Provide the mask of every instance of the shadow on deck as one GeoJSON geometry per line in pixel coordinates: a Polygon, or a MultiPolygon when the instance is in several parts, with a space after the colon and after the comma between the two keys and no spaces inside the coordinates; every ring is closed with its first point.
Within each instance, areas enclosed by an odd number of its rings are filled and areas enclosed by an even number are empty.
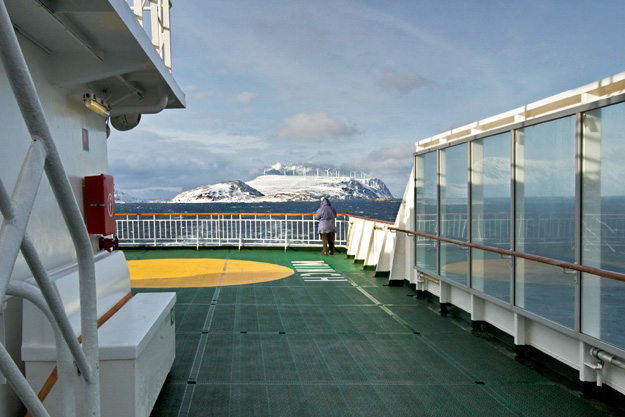
{"type": "MultiPolygon", "coordinates": [[[[207,250],[125,250],[127,259],[174,258],[206,258],[267,262],[295,269],[295,274],[279,280],[247,285],[198,288],[177,288],[176,321],[176,361],[151,416],[461,416],[465,415],[492,416],[595,416],[620,415],[620,410],[584,396],[570,383],[517,361],[510,348],[486,332],[472,332],[470,323],[453,316],[441,317],[437,302],[419,299],[409,287],[387,287],[388,279],[374,277],[374,271],[366,271],[341,254],[326,257],[307,250],[235,249],[211,249],[207,250]],[[329,273],[326,280],[316,279],[325,276],[305,271],[316,268],[329,273]],[[304,261],[324,261],[321,267],[296,263],[304,261]]],[[[160,291],[153,289],[134,289],[138,291],[160,291]]]]}

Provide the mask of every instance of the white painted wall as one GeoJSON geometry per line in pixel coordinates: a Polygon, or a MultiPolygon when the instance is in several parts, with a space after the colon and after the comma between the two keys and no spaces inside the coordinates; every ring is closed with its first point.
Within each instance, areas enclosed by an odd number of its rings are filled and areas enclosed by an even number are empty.
{"type": "MultiPolygon", "coordinates": [[[[82,91],[59,88],[52,85],[47,81],[45,74],[49,56],[31,43],[20,38],[20,42],[43,106],[50,129],[76,197],[82,210],[83,192],[83,176],[107,173],[107,148],[104,118],[92,112],[85,107],[82,100],[82,91]],[[89,131],[89,152],[82,150],[82,128],[89,131]]],[[[29,224],[28,232],[47,268],[54,268],[76,260],[70,237],[60,212],[56,206],[53,194],[45,177],[41,184],[36,202],[29,224]]],[[[13,191],[23,159],[30,145],[30,138],[26,127],[12,94],[3,68],[0,68],[0,86],[2,105],[0,116],[0,176],[9,194],[13,191]]],[[[14,273],[14,279],[24,279],[30,275],[23,262],[19,262],[14,273]]]]}
{"type": "MultiPolygon", "coordinates": [[[[82,94],[87,90],[61,88],[51,85],[46,75],[50,56],[24,38],[18,37],[43,106],[50,129],[76,197],[83,212],[83,176],[107,173],[107,151],[105,119],[87,109],[82,100],[82,94]],[[89,130],[89,151],[84,151],[82,144],[82,128],[89,130]]],[[[48,270],[75,261],[76,257],[72,242],[47,180],[44,176],[28,227],[28,233],[38,251],[43,263],[48,270]]],[[[11,194],[17,180],[22,162],[30,145],[30,137],[10,88],[4,69],[0,66],[0,176],[7,191],[11,194]]],[[[0,318],[4,319],[6,344],[10,354],[19,361],[21,340],[21,300],[10,300],[4,314],[0,318]]],[[[16,400],[10,387],[5,384],[0,384],[0,416],[15,416],[21,406],[16,400]]],[[[31,275],[20,254],[12,279],[24,280],[31,275]]],[[[92,245],[98,245],[95,237],[92,245]]]]}

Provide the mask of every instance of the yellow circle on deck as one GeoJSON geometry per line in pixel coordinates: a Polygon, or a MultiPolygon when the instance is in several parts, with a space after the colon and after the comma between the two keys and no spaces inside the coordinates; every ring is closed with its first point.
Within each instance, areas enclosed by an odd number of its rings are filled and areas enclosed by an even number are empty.
{"type": "Polygon", "coordinates": [[[213,287],[250,284],[278,280],[292,275],[294,271],[287,267],[268,263],[238,260],[220,259],[177,259],[170,259],[132,260],[128,262],[132,287],[139,288],[213,287]]]}

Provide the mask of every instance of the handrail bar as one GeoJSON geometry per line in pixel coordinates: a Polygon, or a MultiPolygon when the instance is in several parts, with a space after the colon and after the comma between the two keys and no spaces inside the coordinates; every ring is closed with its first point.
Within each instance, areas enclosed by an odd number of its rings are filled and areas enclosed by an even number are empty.
{"type": "Polygon", "coordinates": [[[407,230],[394,227],[388,229],[404,233],[454,244],[461,246],[478,249],[486,251],[525,259],[563,268],[591,274],[619,281],[625,282],[625,274],[614,272],[573,263],[567,262],[511,250],[502,249],[474,243],[461,241],[420,232],[407,230]]]}
{"type": "MultiPolygon", "coordinates": [[[[77,366],[80,372],[86,375],[90,373],[88,361],[75,338],[73,329],[65,312],[63,304],[59,295],[54,288],[43,265],[28,233],[25,231],[20,247],[20,249],[29,268],[51,311],[61,332],[73,355],[77,366]]],[[[0,202],[11,201],[0,178],[0,202]]],[[[13,207],[6,207],[0,203],[0,213],[6,218],[12,217],[13,207]]]]}
{"type": "MultiPolygon", "coordinates": [[[[115,216],[146,216],[151,215],[168,216],[172,215],[181,216],[194,216],[201,215],[199,216],[216,215],[252,215],[256,216],[260,215],[265,216],[277,215],[284,216],[284,215],[291,216],[314,216],[316,213],[263,213],[241,212],[214,212],[210,213],[116,213],[115,216]]],[[[347,214],[338,213],[337,216],[342,216],[357,217],[347,214]]]]}
{"type": "MultiPolygon", "coordinates": [[[[53,329],[56,341],[57,363],[56,371],[59,384],[60,393],[59,397],[65,400],[60,402],[60,415],[71,417],[76,415],[74,408],[73,410],[75,400],[74,387],[74,379],[75,369],[72,354],[60,329],[56,322],[56,318],[40,289],[34,285],[21,281],[19,282],[10,284],[8,289],[7,294],[19,297],[29,301],[39,309],[48,320],[53,329]]],[[[42,415],[40,407],[45,398],[43,394],[35,395],[34,391],[28,401],[28,409],[38,413],[35,415],[42,415]]],[[[25,417],[30,417],[34,413],[28,412],[25,417]]],[[[29,386],[25,378],[24,382],[29,386]]],[[[71,339],[76,341],[75,336],[71,339]]]]}
{"type": "Polygon", "coordinates": [[[363,220],[375,222],[384,224],[393,225],[394,223],[389,221],[379,220],[369,218],[360,216],[352,215],[348,214],[347,216],[348,216],[351,218],[355,218],[363,220]]]}

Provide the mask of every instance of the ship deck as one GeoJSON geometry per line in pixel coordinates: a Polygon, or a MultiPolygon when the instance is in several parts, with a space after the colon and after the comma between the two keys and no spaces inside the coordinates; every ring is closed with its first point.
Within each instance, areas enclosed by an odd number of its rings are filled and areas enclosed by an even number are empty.
{"type": "MultiPolygon", "coordinates": [[[[577,384],[526,357],[518,358],[510,346],[490,332],[472,330],[472,324],[457,314],[442,315],[436,300],[418,298],[410,287],[388,287],[388,278],[375,278],[375,273],[341,254],[322,256],[316,251],[272,249],[221,249],[124,249],[128,260],[168,259],[179,268],[203,259],[215,262],[217,272],[207,273],[205,280],[194,271],[179,274],[193,276],[195,287],[183,287],[182,281],[168,281],[173,288],[133,288],[133,292],[150,291],[174,291],[178,294],[175,310],[176,332],[176,359],[151,416],[413,416],[516,415],[539,416],[593,416],[622,415],[623,411],[581,393],[577,384]],[[292,269],[288,276],[274,280],[263,266],[267,263],[292,269]],[[259,276],[259,281],[240,284],[241,275],[249,277],[259,276]]],[[[134,285],[155,286],[157,281],[134,281],[134,285]]],[[[146,270],[144,265],[131,266],[131,274],[146,270]]]]}

